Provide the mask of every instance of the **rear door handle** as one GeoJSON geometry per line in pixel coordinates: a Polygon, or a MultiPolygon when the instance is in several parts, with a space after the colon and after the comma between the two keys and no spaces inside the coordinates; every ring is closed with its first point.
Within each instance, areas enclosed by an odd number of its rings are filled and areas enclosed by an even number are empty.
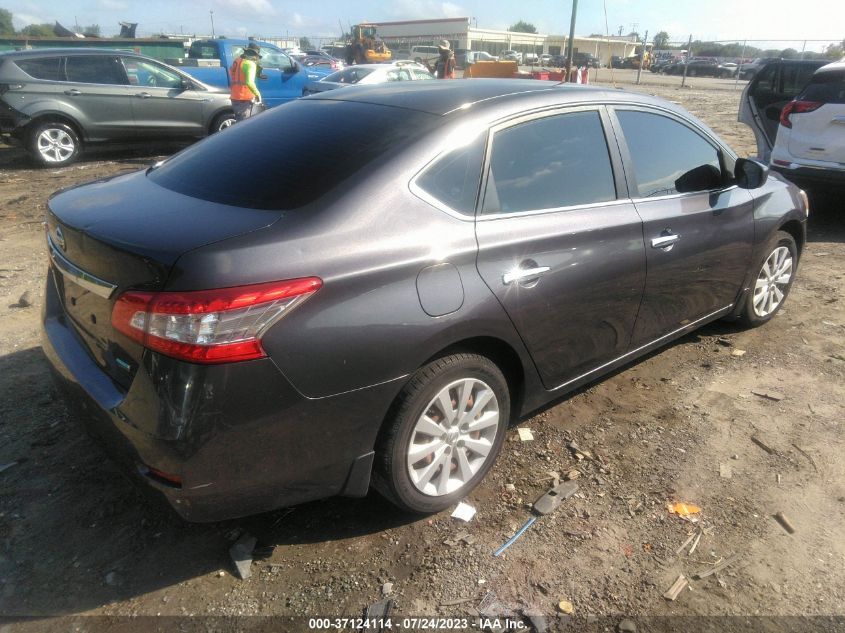
{"type": "Polygon", "coordinates": [[[845,124],[845,116],[837,116],[833,117],[832,122],[835,123],[845,124]]]}
{"type": "Polygon", "coordinates": [[[675,234],[669,234],[667,235],[662,235],[656,238],[652,238],[651,243],[652,248],[660,248],[669,251],[673,247],[674,243],[680,239],[680,236],[675,234]]]}
{"type": "Polygon", "coordinates": [[[146,92],[142,92],[140,93],[136,93],[135,96],[139,98],[146,99],[151,97],[152,96],[150,93],[146,92]]]}
{"type": "Polygon", "coordinates": [[[508,272],[503,275],[503,283],[506,285],[513,283],[515,281],[519,281],[527,279],[538,278],[550,270],[550,267],[546,266],[537,266],[539,267],[525,268],[519,268],[508,272]]]}
{"type": "Polygon", "coordinates": [[[69,89],[64,91],[64,94],[70,96],[78,96],[82,94],[82,92],[76,89],[69,89]]]}

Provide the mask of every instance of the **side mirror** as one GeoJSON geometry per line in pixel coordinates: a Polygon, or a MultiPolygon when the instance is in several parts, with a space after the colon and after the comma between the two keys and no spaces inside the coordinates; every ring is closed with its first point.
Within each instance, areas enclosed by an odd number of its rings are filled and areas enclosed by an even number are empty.
{"type": "Polygon", "coordinates": [[[191,80],[184,78],[183,77],[181,84],[181,88],[183,91],[192,90],[196,89],[197,87],[191,80]]]}
{"type": "Polygon", "coordinates": [[[692,169],[680,176],[675,182],[675,189],[680,193],[687,193],[692,192],[705,191],[718,188],[722,186],[722,179],[720,170],[712,165],[706,164],[692,169]]]}
{"type": "Polygon", "coordinates": [[[302,69],[298,61],[291,60],[291,65],[283,70],[284,74],[293,74],[298,72],[302,69]]]}
{"type": "Polygon", "coordinates": [[[736,161],[734,173],[737,186],[744,189],[755,189],[761,187],[766,181],[768,176],[769,170],[767,166],[755,160],[740,158],[736,161]]]}

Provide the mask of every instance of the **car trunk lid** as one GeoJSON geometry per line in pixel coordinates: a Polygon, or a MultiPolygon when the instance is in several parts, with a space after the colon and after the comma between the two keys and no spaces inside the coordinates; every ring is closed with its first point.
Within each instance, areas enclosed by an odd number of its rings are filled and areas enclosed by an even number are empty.
{"type": "Polygon", "coordinates": [[[826,68],[817,72],[796,101],[812,104],[813,110],[802,113],[792,113],[788,119],[792,126],[788,147],[791,155],[797,158],[845,163],[845,67],[838,69],[830,70],[826,68]]]}
{"type": "Polygon", "coordinates": [[[111,324],[112,309],[117,298],[128,289],[162,290],[180,255],[197,248],[268,226],[280,218],[280,212],[238,208],[195,199],[163,188],[149,181],[143,171],[89,184],[60,193],[49,201],[46,228],[55,282],[68,324],[75,331],[95,362],[116,382],[127,389],[144,352],[142,347],[114,329],[111,324]]]}

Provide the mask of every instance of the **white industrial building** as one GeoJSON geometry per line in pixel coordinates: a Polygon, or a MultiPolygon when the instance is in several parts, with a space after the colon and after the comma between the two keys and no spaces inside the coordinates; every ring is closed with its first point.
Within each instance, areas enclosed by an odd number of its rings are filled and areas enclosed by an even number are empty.
{"type": "MultiPolygon", "coordinates": [[[[471,19],[467,17],[455,18],[388,22],[376,22],[378,34],[394,50],[408,49],[417,45],[435,45],[442,39],[448,40],[453,48],[487,52],[496,56],[507,49],[526,53],[559,55],[565,54],[568,35],[535,34],[479,28],[471,25],[471,19]]],[[[607,63],[612,55],[624,57],[634,54],[637,43],[625,38],[611,36],[606,38],[574,37],[574,51],[589,53],[607,63]]]]}

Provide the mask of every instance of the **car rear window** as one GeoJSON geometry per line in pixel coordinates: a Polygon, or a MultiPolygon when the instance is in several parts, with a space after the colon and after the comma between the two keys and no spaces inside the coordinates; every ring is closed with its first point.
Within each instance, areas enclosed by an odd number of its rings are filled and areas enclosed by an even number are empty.
{"type": "Polygon", "coordinates": [[[217,134],[179,153],[148,174],[149,179],[163,187],[188,196],[223,204],[258,209],[293,210],[315,201],[378,159],[384,157],[418,137],[437,124],[440,117],[416,111],[364,103],[317,99],[308,99],[283,105],[217,134]]]}
{"type": "Polygon", "coordinates": [[[27,74],[34,78],[43,80],[58,81],[65,80],[61,68],[62,57],[49,57],[51,58],[31,59],[21,59],[16,61],[16,65],[27,74]]]}
{"type": "Polygon", "coordinates": [[[840,104],[845,103],[845,71],[841,72],[826,72],[815,75],[810,83],[798,98],[798,100],[840,104]]]}

